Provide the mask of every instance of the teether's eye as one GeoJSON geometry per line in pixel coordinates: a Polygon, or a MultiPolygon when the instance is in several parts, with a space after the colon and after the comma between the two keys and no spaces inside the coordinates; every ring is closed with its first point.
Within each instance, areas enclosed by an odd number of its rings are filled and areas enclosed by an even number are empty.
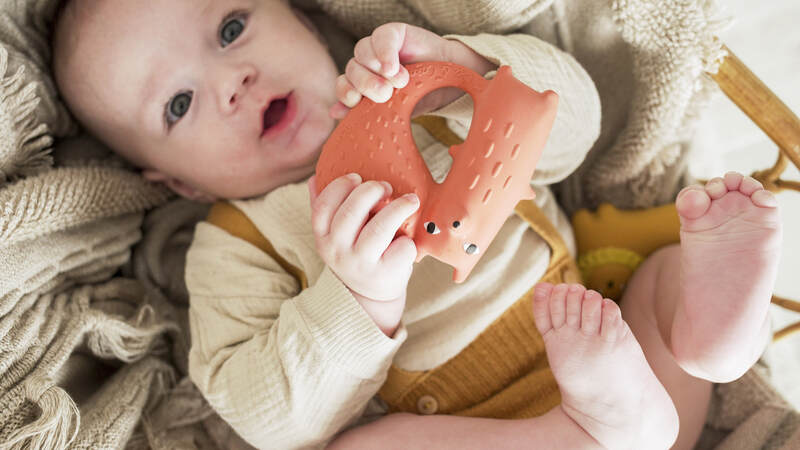
{"type": "Polygon", "coordinates": [[[477,245],[470,243],[465,243],[463,247],[465,252],[470,255],[475,254],[479,252],[479,249],[477,245]]]}
{"type": "Polygon", "coordinates": [[[459,221],[455,221],[452,223],[452,227],[454,228],[458,228],[461,225],[459,221]]]}
{"type": "Polygon", "coordinates": [[[440,233],[440,230],[434,222],[426,222],[424,225],[427,232],[434,235],[440,233]]]}

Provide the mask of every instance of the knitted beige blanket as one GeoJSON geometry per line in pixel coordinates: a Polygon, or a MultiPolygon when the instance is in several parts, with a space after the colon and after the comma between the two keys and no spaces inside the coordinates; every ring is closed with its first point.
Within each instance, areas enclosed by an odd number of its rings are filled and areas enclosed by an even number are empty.
{"type": "MultiPolygon", "coordinates": [[[[49,71],[50,29],[58,0],[0,1],[0,382],[0,448],[248,448],[206,404],[186,376],[187,332],[187,300],[183,280],[184,255],[195,223],[206,214],[206,206],[172,198],[163,188],[151,185],[95,141],[81,134],[56,93],[49,71]]],[[[711,87],[701,72],[714,69],[720,50],[712,35],[717,28],[710,1],[580,0],[305,0],[296,3],[334,18],[339,26],[319,20],[326,33],[338,27],[352,33],[330,41],[332,53],[342,62],[352,50],[353,39],[388,21],[404,21],[445,33],[507,32],[523,28],[574,54],[596,81],[603,104],[602,134],[582,167],[557,189],[567,211],[608,200],[622,207],[644,207],[669,200],[682,183],[687,145],[694,119],[711,87]]],[[[702,448],[789,448],[797,442],[798,416],[769,386],[755,369],[737,382],[717,387],[702,448]]]]}

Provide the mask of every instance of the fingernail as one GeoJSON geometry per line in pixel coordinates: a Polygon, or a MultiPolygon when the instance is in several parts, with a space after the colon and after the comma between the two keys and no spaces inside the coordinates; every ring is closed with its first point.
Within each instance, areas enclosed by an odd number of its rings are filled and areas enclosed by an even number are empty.
{"type": "Polygon", "coordinates": [[[392,188],[391,184],[385,181],[383,181],[379,182],[383,185],[387,192],[392,192],[393,189],[392,188]]]}
{"type": "Polygon", "coordinates": [[[406,194],[402,197],[412,202],[413,203],[419,203],[419,199],[417,195],[413,193],[410,193],[406,194]]]}
{"type": "Polygon", "coordinates": [[[355,182],[360,183],[362,179],[360,175],[356,173],[351,173],[347,175],[347,177],[348,179],[355,182]]]}
{"type": "Polygon", "coordinates": [[[350,90],[346,93],[345,97],[346,103],[347,101],[347,106],[353,107],[354,106],[358,103],[361,97],[360,94],[355,91],[351,90],[350,90]]]}
{"type": "Polygon", "coordinates": [[[401,89],[405,86],[406,82],[406,80],[402,80],[395,78],[397,77],[393,77],[389,79],[393,87],[397,89],[401,89]]]}
{"type": "Polygon", "coordinates": [[[398,71],[397,68],[393,64],[389,63],[385,63],[381,64],[381,73],[388,78],[390,78],[396,75],[398,71]]]}

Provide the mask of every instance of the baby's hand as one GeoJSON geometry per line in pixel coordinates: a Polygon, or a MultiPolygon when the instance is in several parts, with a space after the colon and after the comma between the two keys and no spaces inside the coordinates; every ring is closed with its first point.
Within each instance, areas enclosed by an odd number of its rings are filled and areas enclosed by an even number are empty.
{"type": "Polygon", "coordinates": [[[380,328],[391,335],[399,322],[404,304],[407,285],[417,253],[414,242],[408,236],[394,237],[397,231],[404,221],[419,208],[419,201],[415,194],[408,194],[392,201],[369,219],[370,212],[378,202],[391,194],[392,190],[390,183],[373,181],[363,182],[356,173],[336,178],[316,197],[315,176],[309,182],[312,213],[312,229],[315,236],[318,252],[329,267],[351,291],[380,328]],[[383,307],[374,302],[395,303],[383,307]]]}
{"type": "MultiPolygon", "coordinates": [[[[481,74],[497,67],[458,41],[445,39],[430,31],[414,26],[402,23],[387,23],[376,28],[370,36],[363,38],[356,44],[353,57],[348,63],[344,74],[337,77],[336,92],[339,102],[331,108],[331,117],[341,118],[365,96],[377,103],[387,102],[395,88],[405,87],[409,80],[409,72],[401,65],[424,61],[446,61],[456,63],[470,68],[481,74]]],[[[463,92],[455,88],[447,88],[425,97],[415,108],[414,115],[433,110],[459,97],[463,92]]]]}

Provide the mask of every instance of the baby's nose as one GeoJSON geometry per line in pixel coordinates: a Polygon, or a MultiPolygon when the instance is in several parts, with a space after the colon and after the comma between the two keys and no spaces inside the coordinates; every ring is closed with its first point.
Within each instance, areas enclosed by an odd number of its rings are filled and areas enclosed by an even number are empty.
{"type": "Polygon", "coordinates": [[[221,91],[219,96],[221,110],[225,112],[231,112],[235,111],[250,87],[253,85],[256,79],[256,70],[250,66],[240,66],[228,73],[222,81],[221,91]]]}

